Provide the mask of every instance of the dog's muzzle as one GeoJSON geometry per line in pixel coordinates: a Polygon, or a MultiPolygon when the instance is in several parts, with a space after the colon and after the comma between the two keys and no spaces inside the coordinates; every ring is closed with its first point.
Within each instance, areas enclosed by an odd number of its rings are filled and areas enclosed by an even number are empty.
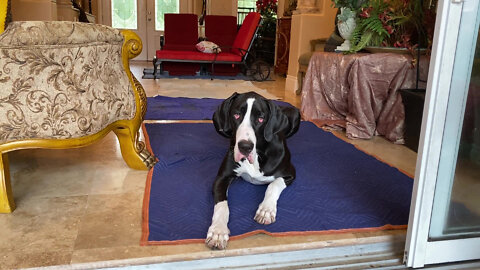
{"type": "Polygon", "coordinates": [[[240,152],[236,153],[235,160],[237,162],[242,161],[240,160],[246,159],[251,163],[253,164],[254,160],[254,157],[252,151],[254,148],[254,144],[252,141],[248,140],[240,140],[237,144],[237,146],[239,151],[240,152]]]}

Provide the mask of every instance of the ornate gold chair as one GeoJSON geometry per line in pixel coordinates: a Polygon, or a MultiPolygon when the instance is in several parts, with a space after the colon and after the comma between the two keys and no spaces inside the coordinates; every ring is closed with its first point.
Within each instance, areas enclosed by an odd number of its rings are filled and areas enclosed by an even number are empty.
{"type": "Polygon", "coordinates": [[[40,22],[11,22],[0,36],[0,213],[10,213],[15,208],[10,181],[7,153],[14,150],[29,148],[69,148],[85,146],[99,140],[112,130],[117,135],[124,160],[131,168],[145,170],[153,166],[155,159],[148,151],[139,139],[139,129],[146,110],[146,97],[143,88],[130,71],[129,61],[142,51],[142,43],[138,36],[130,31],[119,31],[110,27],[100,25],[70,22],[40,22]]]}

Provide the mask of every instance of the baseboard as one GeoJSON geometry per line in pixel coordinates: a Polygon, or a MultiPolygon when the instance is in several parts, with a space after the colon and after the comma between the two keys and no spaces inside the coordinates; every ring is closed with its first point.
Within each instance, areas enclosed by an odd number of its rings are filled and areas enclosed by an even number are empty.
{"type": "Polygon", "coordinates": [[[298,87],[298,81],[297,77],[289,75],[287,75],[285,86],[285,91],[286,91],[290,92],[295,93],[298,87]]]}

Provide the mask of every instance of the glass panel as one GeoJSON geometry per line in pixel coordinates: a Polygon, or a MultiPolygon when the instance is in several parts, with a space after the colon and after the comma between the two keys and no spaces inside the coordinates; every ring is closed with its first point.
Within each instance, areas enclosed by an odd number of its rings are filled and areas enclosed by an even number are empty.
{"type": "MultiPolygon", "coordinates": [[[[480,93],[480,40],[478,36],[479,28],[477,15],[473,9],[463,13],[468,16],[468,12],[477,18],[478,23],[460,26],[469,29],[469,36],[460,34],[468,31],[460,32],[449,100],[448,109],[436,188],[429,239],[434,241],[447,239],[475,237],[480,235],[480,93]],[[458,48],[465,48],[475,42],[476,37],[476,45],[474,54],[469,49],[459,50],[458,48]],[[464,89],[468,89],[468,95],[464,94],[464,89]]],[[[462,24],[465,22],[462,14],[462,24]]]]}
{"type": "Polygon", "coordinates": [[[480,41],[477,37],[477,43],[472,70],[465,110],[463,125],[459,147],[451,199],[444,234],[450,234],[475,231],[480,233],[480,41]]]}
{"type": "Polygon", "coordinates": [[[155,30],[158,31],[163,31],[164,29],[164,14],[169,13],[179,13],[179,0],[155,0],[155,30]]]}
{"type": "Polygon", "coordinates": [[[238,0],[237,15],[237,24],[240,25],[244,22],[243,21],[248,13],[251,12],[255,12],[256,10],[256,0],[238,0]]]}
{"type": "Polygon", "coordinates": [[[125,29],[137,29],[137,0],[111,0],[112,16],[112,27],[116,28],[125,29]]]}

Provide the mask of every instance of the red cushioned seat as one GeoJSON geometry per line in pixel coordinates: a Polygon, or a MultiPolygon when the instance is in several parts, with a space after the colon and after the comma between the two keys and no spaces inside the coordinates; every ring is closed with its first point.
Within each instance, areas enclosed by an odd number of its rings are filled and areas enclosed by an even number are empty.
{"type": "Polygon", "coordinates": [[[205,20],[205,36],[208,41],[211,41],[221,47],[230,47],[232,46],[237,34],[237,26],[236,17],[234,16],[210,15],[206,15],[205,20]]]}
{"type": "MultiPolygon", "coordinates": [[[[213,42],[222,48],[222,52],[229,52],[231,48],[236,37],[238,28],[237,25],[237,20],[235,16],[211,15],[206,15],[205,20],[205,33],[206,39],[213,42]]],[[[217,64],[213,72],[213,75],[234,76],[240,72],[239,65],[223,64],[217,64]]],[[[206,68],[208,72],[212,72],[210,65],[206,68]]]]}
{"type": "MultiPolygon", "coordinates": [[[[212,71],[212,74],[221,73],[227,73],[234,74],[238,73],[238,64],[242,64],[245,65],[244,58],[245,54],[249,49],[253,41],[253,39],[261,18],[259,13],[252,12],[247,15],[232,44],[232,50],[225,49],[219,54],[215,54],[203,53],[196,50],[180,50],[165,48],[156,52],[156,58],[154,62],[154,75],[156,72],[159,65],[160,69],[161,74],[166,63],[169,66],[175,64],[184,64],[190,61],[203,64],[212,63],[212,66],[207,66],[207,70],[210,68],[214,68],[213,64],[218,63],[219,69],[221,70],[212,71]]],[[[194,42],[193,47],[198,42],[194,42]]],[[[230,17],[228,16],[219,16],[222,17],[230,17]]],[[[166,36],[164,40],[168,40],[166,36]]]]}
{"type": "Polygon", "coordinates": [[[198,41],[198,16],[195,14],[173,14],[169,13],[164,15],[165,26],[164,35],[164,42],[163,49],[168,50],[189,50],[194,51],[196,50],[195,46],[198,41]]]}
{"type": "Polygon", "coordinates": [[[244,51],[247,51],[250,45],[255,33],[257,27],[260,21],[261,17],[259,13],[254,12],[250,12],[245,18],[242,25],[237,34],[232,46],[234,48],[239,48],[243,50],[232,49],[232,52],[240,55],[244,55],[244,51]]]}
{"type": "MultiPolygon", "coordinates": [[[[198,16],[195,14],[173,14],[169,13],[164,15],[165,24],[164,37],[164,44],[162,49],[166,50],[187,51],[196,51],[195,45],[198,41],[198,16]]],[[[166,63],[162,68],[170,74],[168,75],[195,75],[200,69],[200,65],[193,63],[166,63]]]]}
{"type": "Polygon", "coordinates": [[[239,55],[227,52],[223,52],[218,54],[215,59],[215,54],[209,53],[205,53],[197,51],[180,51],[164,50],[160,50],[156,52],[157,59],[163,60],[167,59],[174,60],[182,60],[186,59],[196,61],[220,61],[237,62],[241,62],[242,58],[239,55]]]}

